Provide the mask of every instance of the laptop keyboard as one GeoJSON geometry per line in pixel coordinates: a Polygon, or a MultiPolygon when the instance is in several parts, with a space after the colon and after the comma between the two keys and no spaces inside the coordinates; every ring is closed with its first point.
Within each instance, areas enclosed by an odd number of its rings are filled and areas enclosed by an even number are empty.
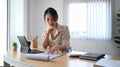
{"type": "Polygon", "coordinates": [[[41,53],[45,52],[40,50],[34,49],[33,49],[29,52],[33,54],[36,53],[41,53]]]}

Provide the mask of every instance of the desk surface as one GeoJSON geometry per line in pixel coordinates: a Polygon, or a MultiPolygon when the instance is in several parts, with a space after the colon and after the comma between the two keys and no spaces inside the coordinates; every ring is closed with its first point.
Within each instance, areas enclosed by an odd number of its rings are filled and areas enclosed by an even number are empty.
{"type": "MultiPolygon", "coordinates": [[[[12,66],[21,67],[94,67],[94,65],[93,65],[96,61],[81,59],[80,60],[77,56],[76,58],[70,57],[67,55],[66,54],[62,56],[52,60],[53,61],[48,61],[34,60],[25,58],[25,54],[21,52],[17,51],[18,52],[14,52],[10,51],[12,52],[7,52],[6,56],[5,54],[4,57],[4,61],[8,63],[14,65],[12,66]]],[[[106,54],[105,59],[119,59],[120,61],[120,57],[112,57],[107,55],[106,54]]]]}

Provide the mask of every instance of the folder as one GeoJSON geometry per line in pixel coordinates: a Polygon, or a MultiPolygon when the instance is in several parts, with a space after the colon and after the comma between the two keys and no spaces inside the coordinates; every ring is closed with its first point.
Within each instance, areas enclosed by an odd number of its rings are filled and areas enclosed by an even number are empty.
{"type": "Polygon", "coordinates": [[[92,60],[98,60],[102,58],[104,58],[105,54],[97,53],[92,53],[88,52],[84,54],[81,54],[80,53],[79,58],[92,60]]]}

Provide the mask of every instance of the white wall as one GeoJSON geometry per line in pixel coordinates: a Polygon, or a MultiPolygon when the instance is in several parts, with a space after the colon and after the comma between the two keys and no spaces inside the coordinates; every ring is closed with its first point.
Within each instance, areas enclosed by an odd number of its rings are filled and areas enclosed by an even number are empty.
{"type": "Polygon", "coordinates": [[[71,38],[71,44],[73,48],[73,50],[83,51],[88,52],[95,52],[104,53],[110,55],[116,56],[120,56],[120,52],[119,51],[120,49],[115,47],[117,46],[111,41],[104,41],[100,40],[102,41],[98,40],[72,40],[71,38]]]}
{"type": "MultiPolygon", "coordinates": [[[[39,43],[41,46],[42,40],[41,42],[42,38],[41,37],[43,29],[45,28],[45,24],[44,21],[43,16],[45,9],[49,7],[50,6],[54,7],[57,10],[59,17],[58,23],[63,24],[64,24],[64,15],[63,17],[64,11],[64,0],[46,0],[48,1],[44,0],[28,0],[27,4],[28,8],[27,15],[28,13],[27,17],[28,16],[27,20],[28,24],[28,38],[30,35],[35,36],[33,35],[38,35],[39,37],[39,43]]],[[[117,56],[119,55],[120,56],[119,48],[116,48],[115,42],[114,44],[113,41],[105,41],[89,40],[75,40],[71,39],[71,45],[73,48],[73,50],[83,51],[92,52],[98,52],[107,54],[117,56]]],[[[115,21],[114,18],[115,16],[114,15],[116,12],[116,10],[120,8],[119,5],[120,7],[120,0],[112,0],[114,1],[113,5],[114,3],[113,9],[113,22],[115,21]]]]}

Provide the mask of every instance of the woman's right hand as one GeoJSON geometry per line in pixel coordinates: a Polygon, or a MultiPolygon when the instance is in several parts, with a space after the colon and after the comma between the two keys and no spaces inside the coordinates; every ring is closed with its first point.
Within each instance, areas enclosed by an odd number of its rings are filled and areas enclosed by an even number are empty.
{"type": "Polygon", "coordinates": [[[54,28],[52,27],[48,29],[47,34],[49,34],[53,32],[54,28]]]}

